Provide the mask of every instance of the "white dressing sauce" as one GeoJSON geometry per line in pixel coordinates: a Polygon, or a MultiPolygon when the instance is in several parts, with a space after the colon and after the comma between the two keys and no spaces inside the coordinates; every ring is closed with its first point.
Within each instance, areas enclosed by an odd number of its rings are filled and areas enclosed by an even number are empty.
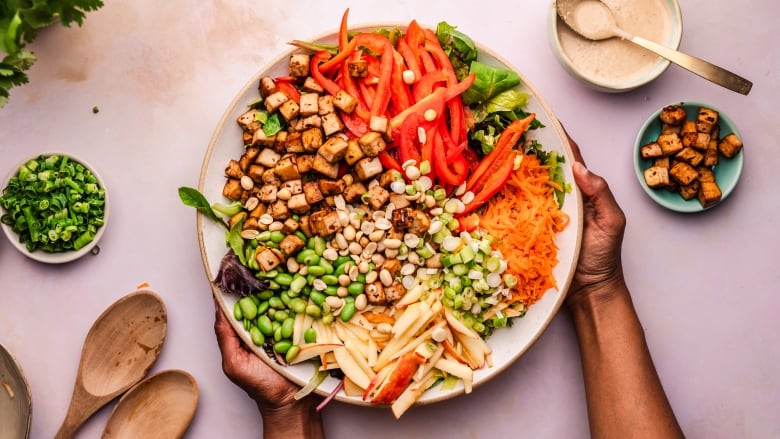
{"type": "MultiPolygon", "coordinates": [[[[557,26],[559,39],[565,56],[587,77],[603,82],[627,82],[645,75],[660,61],[661,57],[630,42],[615,38],[598,41],[592,41],[578,35],[562,22],[557,26]]],[[[671,31],[671,14],[664,0],[602,0],[611,10],[619,27],[632,34],[663,44],[669,38],[671,31]]]]}

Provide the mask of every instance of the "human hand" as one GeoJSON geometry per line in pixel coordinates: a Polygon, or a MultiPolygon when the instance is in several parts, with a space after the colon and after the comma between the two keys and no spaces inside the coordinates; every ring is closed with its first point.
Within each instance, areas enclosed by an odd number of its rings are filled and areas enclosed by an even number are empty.
{"type": "Polygon", "coordinates": [[[625,216],[616,201],[606,181],[602,177],[590,172],[585,166],[577,143],[569,139],[575,158],[573,166],[574,179],[583,196],[583,236],[579,259],[567,300],[570,304],[594,294],[602,298],[620,290],[614,287],[624,283],[621,259],[621,245],[626,222],[625,216]]]}
{"type": "Polygon", "coordinates": [[[222,367],[225,374],[230,380],[244,390],[257,404],[260,411],[264,418],[273,416],[277,414],[287,414],[298,411],[307,413],[313,410],[317,403],[316,397],[312,395],[297,401],[294,397],[299,388],[279,374],[247,348],[243,344],[224,314],[217,305],[215,315],[215,331],[222,358],[222,367]]]}

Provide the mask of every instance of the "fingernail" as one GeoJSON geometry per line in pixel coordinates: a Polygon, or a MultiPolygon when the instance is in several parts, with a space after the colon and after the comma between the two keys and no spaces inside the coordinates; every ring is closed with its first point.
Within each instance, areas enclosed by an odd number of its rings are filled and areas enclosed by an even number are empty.
{"type": "Polygon", "coordinates": [[[574,172],[583,176],[587,175],[590,171],[580,162],[575,162],[573,165],[573,170],[574,172]]]}

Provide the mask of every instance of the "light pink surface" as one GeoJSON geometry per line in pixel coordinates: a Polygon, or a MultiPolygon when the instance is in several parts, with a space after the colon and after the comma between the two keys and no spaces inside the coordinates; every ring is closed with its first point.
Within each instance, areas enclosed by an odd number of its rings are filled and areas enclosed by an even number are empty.
{"type": "MultiPolygon", "coordinates": [[[[446,19],[523,70],[582,147],[588,166],[607,178],[628,218],[623,254],[626,274],[657,367],[678,418],[689,437],[726,438],[780,437],[780,333],[777,329],[780,200],[776,188],[780,158],[778,147],[777,103],[780,99],[780,33],[770,0],[756,0],[745,6],[723,1],[688,0],[681,3],[685,25],[681,49],[742,74],[756,84],[748,97],[729,92],[674,66],[653,84],[625,94],[611,95],[588,90],[565,73],[551,54],[546,33],[548,2],[443,2],[358,2],[351,5],[351,23],[406,22],[413,18],[426,25],[446,19]],[[706,101],[728,113],[743,134],[747,157],[742,180],[727,202],[704,214],[678,215],[653,204],[635,180],[631,155],[636,131],[653,110],[676,100],[706,101]]],[[[52,437],[66,413],[84,337],[95,318],[111,303],[145,281],[165,299],[169,315],[168,336],[161,357],[151,372],[177,368],[190,372],[200,384],[200,405],[187,437],[258,438],[262,423],[251,400],[223,376],[212,328],[214,310],[196,242],[194,211],[180,204],[176,190],[181,185],[196,186],[203,155],[213,130],[225,108],[249,77],[284,49],[287,41],[335,30],[347,2],[111,1],[102,10],[90,14],[82,28],[47,28],[31,47],[39,59],[30,73],[31,84],[13,90],[10,104],[0,111],[0,173],[31,154],[57,149],[83,157],[100,170],[111,194],[112,220],[101,242],[101,253],[63,266],[46,266],[23,257],[5,239],[0,240],[0,341],[24,367],[33,393],[33,438],[52,437]]],[[[565,310],[530,351],[505,373],[467,396],[410,411],[398,422],[388,412],[333,403],[323,413],[329,437],[588,437],[588,430],[577,344],[565,310]]],[[[93,415],[77,436],[99,437],[113,404],[93,415]]]]}

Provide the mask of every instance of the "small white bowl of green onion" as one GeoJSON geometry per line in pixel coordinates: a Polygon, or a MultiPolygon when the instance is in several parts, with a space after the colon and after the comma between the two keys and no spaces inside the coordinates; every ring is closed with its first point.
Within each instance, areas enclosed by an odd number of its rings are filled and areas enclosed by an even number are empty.
{"type": "Polygon", "coordinates": [[[70,154],[60,153],[43,153],[26,160],[16,166],[5,181],[0,196],[0,222],[3,230],[11,243],[26,256],[37,261],[56,264],[73,261],[90,252],[95,253],[97,244],[105,230],[109,215],[108,196],[104,182],[88,163],[70,154]]]}

